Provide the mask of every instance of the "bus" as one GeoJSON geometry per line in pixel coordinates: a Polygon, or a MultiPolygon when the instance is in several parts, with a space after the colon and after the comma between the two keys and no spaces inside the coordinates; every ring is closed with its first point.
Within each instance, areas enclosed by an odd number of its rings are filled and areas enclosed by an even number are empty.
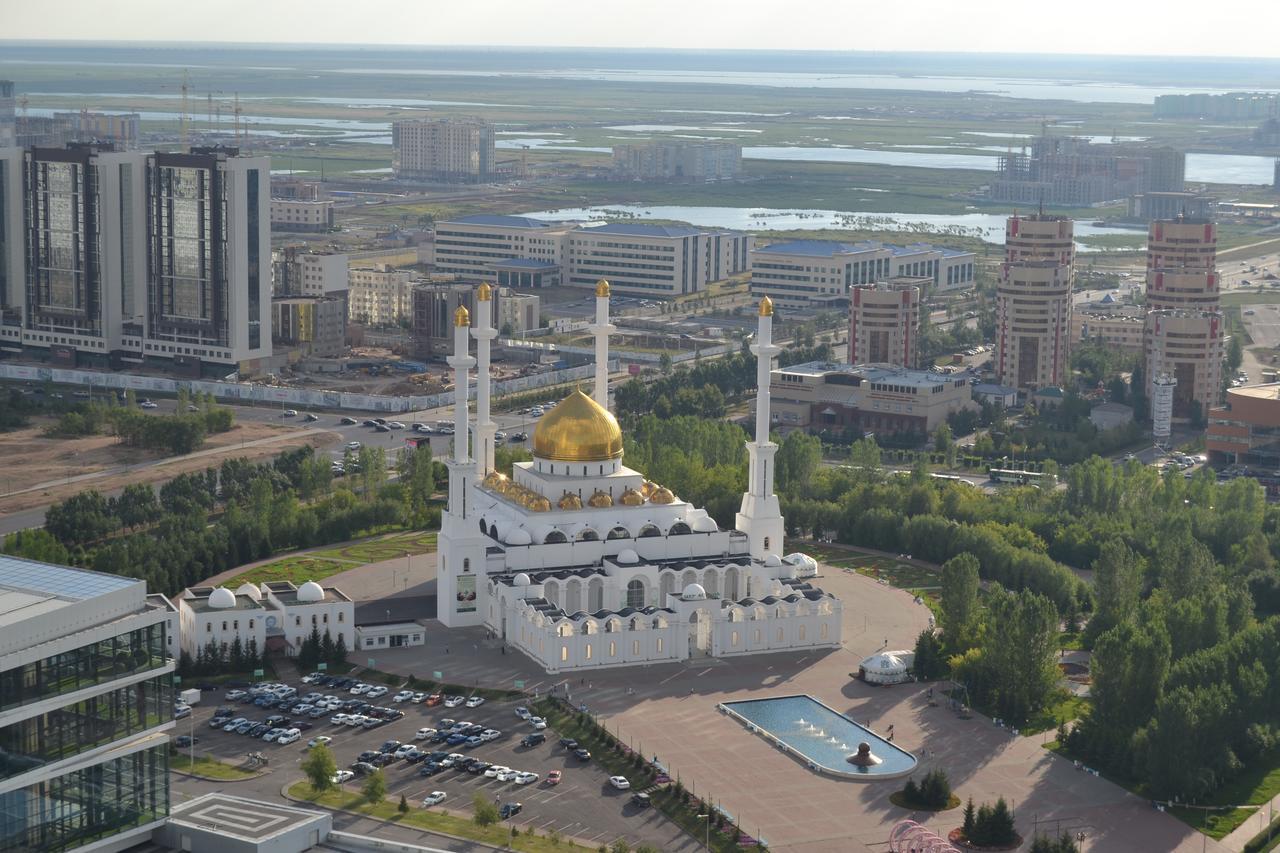
{"type": "Polygon", "coordinates": [[[989,477],[992,482],[1023,485],[1038,483],[1046,477],[1043,473],[1023,470],[990,468],[989,477]]]}

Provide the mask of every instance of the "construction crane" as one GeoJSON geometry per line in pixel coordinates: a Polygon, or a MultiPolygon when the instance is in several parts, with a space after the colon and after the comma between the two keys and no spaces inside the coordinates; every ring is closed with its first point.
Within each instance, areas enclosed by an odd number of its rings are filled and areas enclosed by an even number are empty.
{"type": "MultiPolygon", "coordinates": [[[[237,146],[241,144],[241,117],[243,112],[238,99],[238,91],[234,95],[234,107],[233,111],[234,117],[234,138],[237,146]]],[[[247,143],[247,130],[244,137],[247,143]]]]}
{"type": "Polygon", "coordinates": [[[188,70],[184,69],[181,87],[180,137],[182,147],[186,148],[189,147],[189,75],[188,70]]]}

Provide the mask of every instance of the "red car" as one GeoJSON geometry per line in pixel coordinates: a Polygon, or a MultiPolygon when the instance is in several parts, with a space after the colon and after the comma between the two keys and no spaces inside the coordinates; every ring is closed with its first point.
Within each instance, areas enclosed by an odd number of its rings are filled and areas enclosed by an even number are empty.
{"type": "Polygon", "coordinates": [[[562,779],[562,771],[558,770],[551,770],[546,777],[546,783],[549,785],[556,785],[560,783],[562,779]]]}
{"type": "Polygon", "coordinates": [[[428,706],[439,706],[443,701],[443,696],[437,693],[433,693],[426,698],[425,703],[428,706]]]}

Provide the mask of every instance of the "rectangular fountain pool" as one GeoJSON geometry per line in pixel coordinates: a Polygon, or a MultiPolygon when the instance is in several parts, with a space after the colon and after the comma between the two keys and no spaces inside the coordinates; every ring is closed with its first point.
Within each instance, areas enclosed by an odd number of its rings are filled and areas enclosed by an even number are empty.
{"type": "Polygon", "coordinates": [[[782,697],[722,703],[721,707],[753,729],[798,755],[821,771],[854,778],[891,778],[908,775],[916,768],[917,761],[912,755],[808,695],[793,695],[782,697]],[[880,762],[867,766],[859,766],[847,760],[862,742],[869,744],[871,753],[880,762]]]}

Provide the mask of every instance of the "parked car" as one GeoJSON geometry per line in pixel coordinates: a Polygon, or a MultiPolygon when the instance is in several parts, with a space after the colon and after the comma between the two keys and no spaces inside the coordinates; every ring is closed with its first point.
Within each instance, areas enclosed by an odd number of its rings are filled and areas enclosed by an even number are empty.
{"type": "Polygon", "coordinates": [[[520,742],[522,747],[533,747],[545,742],[546,738],[545,734],[537,732],[526,735],[520,742]]]}
{"type": "Polygon", "coordinates": [[[409,701],[413,695],[412,691],[402,690],[396,694],[392,699],[393,702],[402,702],[409,701]]]}
{"type": "Polygon", "coordinates": [[[282,412],[282,417],[289,418],[298,416],[297,410],[291,409],[287,409],[282,412]]]}
{"type": "Polygon", "coordinates": [[[416,748],[409,744],[402,744],[391,753],[395,759],[404,759],[409,753],[416,748]]]}
{"type": "Polygon", "coordinates": [[[423,692],[415,692],[409,701],[413,703],[421,703],[427,698],[427,694],[423,692]]]}
{"type": "Polygon", "coordinates": [[[465,701],[465,707],[473,709],[482,705],[485,701],[484,697],[478,696],[472,696],[465,701]]]}
{"type": "Polygon", "coordinates": [[[345,446],[346,450],[353,451],[359,451],[361,448],[361,443],[357,441],[349,441],[345,446]]]}
{"type": "Polygon", "coordinates": [[[514,709],[517,717],[523,720],[528,720],[532,715],[528,708],[524,706],[518,706],[514,709]]]}
{"type": "Polygon", "coordinates": [[[419,776],[428,777],[440,772],[444,769],[438,762],[427,760],[419,770],[419,776]]]}
{"type": "Polygon", "coordinates": [[[531,717],[529,721],[535,731],[545,730],[548,727],[545,719],[541,717],[531,717]]]}
{"type": "Polygon", "coordinates": [[[419,728],[415,733],[415,739],[422,740],[429,738],[436,733],[436,729],[428,727],[419,728]]]}
{"type": "Polygon", "coordinates": [[[143,400],[140,404],[141,409],[157,409],[159,405],[149,400],[143,400]]]}
{"type": "Polygon", "coordinates": [[[443,701],[443,696],[437,693],[428,695],[424,703],[429,707],[439,706],[443,701]]]}
{"type": "Polygon", "coordinates": [[[559,744],[566,749],[571,751],[578,748],[578,742],[574,739],[565,737],[560,739],[559,744]]]}
{"type": "Polygon", "coordinates": [[[479,735],[483,741],[490,742],[498,739],[501,735],[500,731],[493,729],[484,729],[479,735]]]}
{"type": "Polygon", "coordinates": [[[260,737],[261,739],[267,742],[273,742],[287,731],[285,729],[277,727],[272,727],[260,737]]]}
{"type": "Polygon", "coordinates": [[[237,689],[228,691],[224,696],[225,701],[237,701],[243,699],[247,695],[245,691],[237,689]]]}
{"type": "Polygon", "coordinates": [[[499,810],[501,819],[506,820],[514,816],[522,811],[523,807],[521,803],[504,803],[499,810]]]}
{"type": "Polygon", "coordinates": [[[174,745],[179,748],[186,748],[198,743],[199,739],[188,735],[180,735],[174,739],[174,745]]]}
{"type": "Polygon", "coordinates": [[[422,804],[424,808],[437,805],[445,800],[447,795],[442,791],[433,791],[424,798],[422,804]]]}
{"type": "Polygon", "coordinates": [[[582,761],[589,761],[591,757],[591,752],[584,748],[579,748],[572,751],[575,757],[582,761]]]}
{"type": "Polygon", "coordinates": [[[366,694],[368,698],[377,698],[382,696],[389,692],[388,688],[384,686],[379,685],[369,688],[366,694]]]}
{"type": "Polygon", "coordinates": [[[349,770],[338,770],[332,778],[333,783],[340,785],[354,778],[355,774],[349,770]]]}
{"type": "Polygon", "coordinates": [[[560,783],[563,777],[562,771],[558,770],[553,770],[548,773],[546,781],[547,785],[556,785],[560,783]]]}
{"type": "Polygon", "coordinates": [[[359,422],[356,419],[349,416],[345,416],[340,419],[340,424],[345,425],[355,425],[359,422]]]}
{"type": "Polygon", "coordinates": [[[318,736],[309,740],[307,747],[309,749],[321,745],[326,745],[332,742],[332,738],[328,736],[318,736]]]}
{"type": "Polygon", "coordinates": [[[176,704],[174,707],[174,719],[181,719],[190,716],[192,711],[190,706],[183,704],[176,704]]]}
{"type": "Polygon", "coordinates": [[[630,789],[630,783],[624,776],[611,776],[609,780],[610,785],[616,789],[621,790],[626,790],[630,789]]]}
{"type": "Polygon", "coordinates": [[[358,775],[367,775],[373,773],[377,768],[373,765],[367,762],[357,762],[351,765],[351,770],[358,775]]]}
{"type": "Polygon", "coordinates": [[[631,802],[639,808],[648,808],[651,804],[650,795],[646,793],[636,792],[631,795],[631,802]]]}
{"type": "Polygon", "coordinates": [[[451,695],[445,697],[444,704],[446,708],[454,708],[463,704],[465,700],[462,696],[455,695],[451,695]]]}
{"type": "Polygon", "coordinates": [[[534,783],[538,781],[540,777],[537,773],[526,771],[518,773],[513,780],[519,784],[525,785],[534,783]]]}

